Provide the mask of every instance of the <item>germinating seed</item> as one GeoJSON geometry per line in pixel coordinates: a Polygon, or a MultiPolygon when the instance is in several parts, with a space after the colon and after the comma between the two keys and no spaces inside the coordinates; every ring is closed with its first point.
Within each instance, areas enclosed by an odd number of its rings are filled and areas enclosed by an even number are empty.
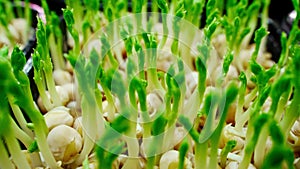
{"type": "Polygon", "coordinates": [[[44,116],[46,123],[47,126],[49,130],[50,130],[55,127],[63,124],[68,126],[72,126],[73,122],[73,118],[70,114],[69,109],[63,106],[59,107],[57,107],[47,112],[44,116]]]}
{"type": "Polygon", "coordinates": [[[75,160],[82,148],[83,142],[81,135],[74,129],[66,125],[60,125],[55,127],[49,132],[49,133],[47,137],[47,142],[56,160],[62,161],[64,165],[72,162],[75,160]]]}

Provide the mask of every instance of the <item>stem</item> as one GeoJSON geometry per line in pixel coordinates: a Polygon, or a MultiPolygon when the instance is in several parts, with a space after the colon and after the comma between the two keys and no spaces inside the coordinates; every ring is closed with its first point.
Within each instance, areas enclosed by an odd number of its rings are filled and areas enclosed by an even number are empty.
{"type": "Polygon", "coordinates": [[[207,169],[207,161],[208,153],[207,155],[208,151],[207,153],[208,147],[208,143],[207,141],[203,143],[199,143],[195,142],[195,169],[207,169]]]}
{"type": "Polygon", "coordinates": [[[13,131],[14,131],[15,137],[21,141],[26,147],[27,148],[29,147],[34,140],[29,136],[24,131],[19,128],[12,118],[10,118],[13,131]]]}
{"type": "Polygon", "coordinates": [[[283,95],[280,99],[277,106],[277,110],[274,116],[274,119],[278,122],[279,122],[282,115],[282,112],[284,112],[284,110],[287,104],[288,100],[290,97],[289,98],[290,93],[285,93],[287,94],[283,94],[283,95]]]}
{"type": "Polygon", "coordinates": [[[25,0],[25,16],[27,23],[26,30],[26,34],[24,34],[25,37],[24,38],[26,42],[29,40],[29,36],[31,28],[32,22],[32,12],[30,7],[30,3],[29,0],[25,0]]]}
{"type": "Polygon", "coordinates": [[[1,138],[0,145],[0,168],[7,169],[15,169],[15,167],[12,162],[9,158],[9,157],[3,142],[1,138]]]}
{"type": "Polygon", "coordinates": [[[53,78],[54,80],[52,73],[52,71],[48,72],[45,72],[45,77],[48,89],[51,96],[51,99],[55,107],[61,106],[62,104],[61,98],[59,96],[56,90],[55,84],[53,78]]]}
{"type": "Polygon", "coordinates": [[[36,134],[37,142],[39,149],[47,165],[52,169],[60,169],[60,168],[57,164],[51,151],[48,144],[47,143],[45,130],[46,132],[47,128],[47,127],[44,121],[43,117],[42,115],[42,120],[33,122],[35,126],[34,129],[36,134]]]}
{"type": "Polygon", "coordinates": [[[44,160],[50,169],[60,169],[60,168],[57,164],[55,159],[47,143],[47,139],[46,139],[48,131],[48,129],[46,125],[44,117],[41,114],[35,107],[35,106],[30,100],[24,102],[28,104],[26,104],[22,107],[29,116],[30,120],[32,121],[34,125],[34,129],[35,135],[39,149],[44,160]]]}
{"type": "MultiPolygon", "coordinates": [[[[263,6],[262,13],[261,26],[267,29],[268,31],[268,21],[269,5],[271,0],[266,0],[262,1],[265,2],[263,6]]],[[[267,36],[265,36],[262,40],[261,42],[262,46],[261,44],[261,50],[259,51],[264,52],[266,50],[267,36]]]]}
{"type": "Polygon", "coordinates": [[[223,130],[223,125],[219,125],[214,132],[216,133],[212,135],[211,140],[211,144],[210,157],[210,161],[208,167],[209,169],[216,168],[217,168],[218,160],[218,149],[219,141],[221,136],[222,128],[223,130]]]}
{"type": "Polygon", "coordinates": [[[32,131],[27,127],[27,122],[21,110],[17,105],[13,104],[13,98],[11,97],[9,97],[9,102],[10,106],[12,109],[12,111],[18,123],[22,129],[23,130],[32,138],[34,137],[32,136],[34,136],[32,131]]]}
{"type": "Polygon", "coordinates": [[[285,118],[280,122],[280,126],[282,130],[284,132],[284,136],[285,140],[287,138],[289,133],[292,126],[299,116],[300,111],[299,113],[300,99],[300,93],[298,89],[297,88],[294,92],[293,100],[290,107],[288,107],[285,114],[285,118]]]}
{"type": "Polygon", "coordinates": [[[14,136],[14,130],[11,129],[10,126],[8,126],[10,131],[7,132],[7,134],[4,139],[6,141],[7,145],[7,147],[11,155],[12,159],[17,167],[18,168],[27,169],[31,169],[31,168],[27,160],[26,159],[25,155],[21,152],[20,146],[18,142],[14,136]]]}
{"type": "Polygon", "coordinates": [[[264,126],[261,131],[257,144],[254,151],[254,165],[259,168],[261,168],[261,164],[262,165],[264,160],[265,160],[266,147],[267,139],[269,135],[268,129],[269,130],[268,126],[264,126]]]}
{"type": "Polygon", "coordinates": [[[108,88],[104,85],[102,87],[106,96],[106,100],[108,101],[108,111],[109,109],[108,115],[108,119],[110,120],[114,120],[115,118],[115,113],[114,100],[112,95],[108,88]]]}
{"type": "Polygon", "coordinates": [[[46,91],[45,87],[42,81],[42,79],[40,75],[40,73],[35,70],[34,72],[35,76],[34,74],[34,80],[36,84],[37,88],[39,92],[39,94],[42,100],[43,104],[47,111],[51,110],[54,106],[50,101],[50,100],[45,91],[46,91]]]}
{"type": "Polygon", "coordinates": [[[91,93],[93,93],[91,91],[87,91],[82,97],[81,105],[82,107],[82,124],[85,129],[83,135],[84,143],[83,148],[81,152],[76,160],[74,164],[77,166],[78,165],[82,164],[82,163],[86,157],[87,156],[89,155],[94,147],[95,142],[97,135],[98,134],[102,132],[100,131],[104,131],[104,124],[103,119],[98,117],[99,113],[98,109],[97,108],[97,104],[94,97],[91,93]],[[98,123],[97,120],[101,120],[98,123]]]}
{"type": "Polygon", "coordinates": [[[49,37],[48,44],[49,42],[50,51],[52,60],[54,67],[54,69],[64,69],[65,65],[63,56],[62,55],[63,51],[62,53],[62,47],[61,49],[62,45],[61,38],[58,39],[57,44],[55,42],[55,38],[53,33],[51,33],[49,37]]]}
{"type": "Polygon", "coordinates": [[[130,128],[128,134],[129,135],[124,137],[126,138],[124,138],[127,144],[128,150],[128,158],[125,163],[123,167],[121,168],[126,169],[139,168],[139,162],[137,156],[138,158],[139,152],[139,148],[138,150],[139,145],[138,141],[136,137],[136,125],[135,121],[131,121],[130,124],[130,128]]]}

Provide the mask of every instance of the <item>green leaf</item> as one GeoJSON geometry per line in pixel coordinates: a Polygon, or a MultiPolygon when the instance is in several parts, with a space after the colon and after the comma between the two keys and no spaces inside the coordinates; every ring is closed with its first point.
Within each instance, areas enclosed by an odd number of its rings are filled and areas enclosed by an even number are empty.
{"type": "Polygon", "coordinates": [[[138,13],[142,12],[143,4],[144,4],[144,0],[136,0],[138,1],[134,1],[136,2],[135,7],[135,12],[138,13]]]}
{"type": "Polygon", "coordinates": [[[208,24],[207,24],[208,26],[204,28],[204,33],[208,39],[212,39],[211,38],[216,29],[219,24],[220,23],[216,20],[218,19],[214,19],[208,24]]]}
{"type": "Polygon", "coordinates": [[[270,132],[270,135],[273,141],[273,144],[278,145],[280,145],[285,146],[283,145],[285,142],[283,133],[275,120],[273,120],[270,124],[269,128],[270,132]]]}
{"type": "Polygon", "coordinates": [[[68,7],[65,9],[63,9],[63,16],[67,26],[69,30],[71,29],[75,22],[74,20],[73,13],[73,9],[71,9],[68,7]]]}
{"type": "Polygon", "coordinates": [[[298,47],[295,47],[294,52],[292,54],[292,58],[293,62],[292,60],[293,65],[292,63],[293,77],[294,75],[293,79],[293,82],[295,86],[299,91],[300,89],[300,80],[299,76],[300,72],[300,46],[296,46],[298,47]]]}
{"type": "Polygon", "coordinates": [[[11,64],[14,70],[14,72],[21,71],[22,71],[26,63],[26,59],[24,54],[23,51],[21,51],[19,47],[15,46],[12,52],[11,57],[11,64]]]}
{"type": "Polygon", "coordinates": [[[8,56],[9,50],[8,46],[3,46],[5,47],[0,48],[0,57],[2,57],[7,58],[8,56]]]}
{"type": "Polygon", "coordinates": [[[221,151],[221,153],[220,166],[223,168],[227,167],[226,166],[227,157],[229,153],[233,150],[237,143],[237,141],[235,140],[229,140],[226,144],[224,148],[221,151]]]}
{"type": "Polygon", "coordinates": [[[28,149],[29,153],[38,152],[39,150],[38,145],[36,140],[34,140],[30,145],[28,149]]]}
{"type": "Polygon", "coordinates": [[[162,13],[167,13],[168,11],[168,5],[166,0],[157,0],[157,4],[159,8],[164,12],[162,13]]]}
{"type": "Polygon", "coordinates": [[[125,118],[128,117],[128,113],[130,112],[124,112],[123,111],[124,115],[121,115],[116,118],[115,119],[111,124],[111,126],[116,132],[120,133],[124,133],[128,131],[130,126],[129,123],[130,122],[129,119],[125,118]]]}
{"type": "Polygon", "coordinates": [[[252,59],[255,60],[256,60],[257,56],[259,52],[260,47],[262,39],[267,35],[270,33],[265,29],[267,28],[261,27],[259,29],[255,31],[255,35],[254,39],[255,45],[255,50],[252,55],[252,59]]]}
{"type": "Polygon", "coordinates": [[[243,87],[246,88],[247,84],[247,78],[245,73],[243,72],[241,72],[239,76],[239,80],[241,81],[243,87]]]}
{"type": "Polygon", "coordinates": [[[282,31],[280,40],[281,44],[281,49],[282,47],[280,57],[278,63],[279,67],[282,67],[285,61],[287,56],[286,57],[287,47],[287,36],[285,32],[283,32],[282,31]]]}
{"type": "Polygon", "coordinates": [[[263,72],[264,68],[260,65],[254,60],[251,60],[249,64],[250,64],[250,68],[253,73],[257,76],[263,72]]]}
{"type": "Polygon", "coordinates": [[[288,168],[293,169],[294,167],[293,163],[294,159],[294,155],[293,151],[289,148],[287,148],[284,146],[274,146],[267,155],[261,167],[261,169],[270,169],[270,168],[275,169],[279,169],[283,168],[281,167],[284,160],[286,160],[288,167],[288,168]]]}
{"type": "Polygon", "coordinates": [[[164,117],[162,116],[164,115],[160,115],[153,123],[152,127],[151,132],[153,136],[157,136],[161,134],[165,131],[165,128],[168,122],[168,120],[164,117]]]}
{"type": "Polygon", "coordinates": [[[233,56],[234,57],[232,52],[228,52],[225,56],[223,63],[223,72],[225,76],[227,73],[228,73],[230,65],[233,60],[233,56]]]}
{"type": "Polygon", "coordinates": [[[183,115],[179,115],[178,119],[179,121],[189,133],[192,138],[195,142],[199,142],[199,133],[194,129],[192,124],[188,118],[183,115]]]}

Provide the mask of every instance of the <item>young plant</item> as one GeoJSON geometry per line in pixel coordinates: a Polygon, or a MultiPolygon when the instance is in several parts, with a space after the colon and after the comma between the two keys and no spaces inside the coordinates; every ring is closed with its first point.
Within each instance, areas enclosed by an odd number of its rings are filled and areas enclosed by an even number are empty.
{"type": "MultiPolygon", "coordinates": [[[[33,124],[33,128],[35,135],[38,147],[47,165],[52,168],[59,168],[47,144],[46,138],[48,131],[45,121],[42,115],[36,107],[33,101],[32,97],[31,92],[28,93],[26,84],[28,85],[29,80],[27,76],[20,71],[22,66],[24,66],[24,61],[22,65],[22,59],[20,60],[21,62],[13,62],[15,66],[13,66],[16,76],[13,74],[11,65],[6,58],[1,57],[1,68],[6,71],[2,73],[1,72],[2,80],[1,84],[5,85],[6,87],[2,95],[4,97],[3,100],[4,105],[3,106],[5,109],[5,101],[8,98],[14,98],[13,102],[18,106],[26,113],[30,120],[33,124]]],[[[21,164],[19,160],[18,167],[25,167],[29,168],[29,167],[24,160],[21,164]]],[[[13,145],[14,148],[11,153],[18,153],[17,145],[13,145]]],[[[25,159],[25,157],[20,157],[20,154],[15,156],[20,160],[25,159]]],[[[11,120],[6,119],[6,123],[10,123],[11,120]]],[[[4,115],[6,114],[9,115],[8,111],[2,114],[4,115]]],[[[10,143],[15,143],[17,142],[11,141],[7,141],[10,143]]],[[[9,133],[12,137],[13,132],[9,133]]]]}

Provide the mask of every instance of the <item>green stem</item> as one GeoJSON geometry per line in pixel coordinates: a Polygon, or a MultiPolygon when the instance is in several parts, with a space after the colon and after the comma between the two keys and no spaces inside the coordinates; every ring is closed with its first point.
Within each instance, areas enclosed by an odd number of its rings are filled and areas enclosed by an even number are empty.
{"type": "Polygon", "coordinates": [[[208,149],[208,143],[207,141],[203,143],[196,143],[195,141],[195,169],[207,169],[207,165],[208,149]]]}
{"type": "Polygon", "coordinates": [[[257,144],[254,151],[254,165],[259,168],[260,168],[263,163],[263,162],[265,158],[266,149],[267,143],[267,139],[269,135],[269,131],[268,133],[269,128],[268,126],[264,126],[261,131],[257,144]]]}
{"type": "Polygon", "coordinates": [[[23,131],[23,130],[19,128],[12,118],[10,119],[11,121],[12,128],[15,134],[15,137],[21,141],[27,148],[32,144],[34,140],[23,131]]]}
{"type": "Polygon", "coordinates": [[[35,70],[34,71],[34,80],[36,84],[37,88],[39,92],[39,94],[42,100],[43,104],[47,111],[51,110],[54,106],[50,101],[49,97],[47,96],[45,87],[42,81],[42,79],[40,75],[40,73],[35,70]]]}
{"type": "MultiPolygon", "coordinates": [[[[9,130],[6,136],[4,136],[4,140],[6,141],[7,145],[7,147],[11,155],[12,159],[17,167],[18,168],[27,169],[31,169],[31,168],[27,160],[26,159],[25,155],[21,152],[20,146],[17,140],[14,136],[14,130],[8,129],[9,130]]],[[[7,127],[10,128],[10,126],[7,127]]]]}
{"type": "Polygon", "coordinates": [[[210,161],[208,167],[209,169],[216,168],[217,168],[218,162],[218,151],[219,141],[221,136],[222,128],[223,130],[223,125],[219,125],[214,132],[215,132],[211,137],[211,144],[210,157],[210,161]]]}
{"type": "Polygon", "coordinates": [[[9,97],[9,102],[10,106],[12,109],[12,111],[18,123],[22,129],[23,130],[31,137],[33,138],[33,133],[27,126],[27,121],[26,121],[24,116],[21,110],[17,105],[13,104],[13,98],[11,97],[9,97]]]}
{"type": "Polygon", "coordinates": [[[9,158],[9,156],[7,152],[3,142],[1,138],[0,143],[0,168],[5,169],[15,169],[15,167],[12,162],[9,158]]]}
{"type": "Polygon", "coordinates": [[[97,108],[97,104],[94,97],[90,91],[87,91],[82,97],[81,103],[82,109],[82,124],[85,129],[83,135],[84,142],[82,151],[81,152],[75,162],[75,165],[81,165],[84,160],[91,152],[94,147],[95,141],[97,139],[97,135],[102,134],[101,131],[104,131],[104,124],[103,120],[100,120],[103,118],[99,118],[99,112],[97,108]]]}
{"type": "Polygon", "coordinates": [[[106,98],[106,99],[108,102],[108,116],[109,120],[113,120],[115,117],[115,113],[114,100],[112,95],[108,88],[106,86],[102,85],[102,87],[104,91],[106,98]]]}
{"type": "Polygon", "coordinates": [[[55,42],[55,38],[53,33],[51,33],[49,37],[49,40],[48,41],[50,49],[52,61],[54,66],[54,69],[64,69],[65,65],[63,56],[62,55],[63,51],[62,53],[62,45],[61,38],[57,41],[57,45],[55,42]]]}
{"type": "Polygon", "coordinates": [[[48,144],[47,145],[46,135],[45,131],[47,131],[47,127],[43,118],[43,116],[41,116],[41,120],[34,121],[34,129],[36,134],[37,142],[39,149],[46,163],[49,167],[49,168],[54,169],[60,169],[60,168],[57,164],[51,151],[48,144]]]}
{"type": "Polygon", "coordinates": [[[295,121],[298,119],[300,111],[299,104],[300,106],[300,93],[298,89],[297,88],[294,92],[294,94],[292,102],[290,106],[291,107],[288,107],[286,111],[285,116],[281,122],[280,121],[280,126],[283,132],[284,132],[284,136],[285,140],[287,138],[291,128],[295,121]]]}
{"type": "Polygon", "coordinates": [[[62,104],[62,103],[61,99],[56,90],[56,89],[53,76],[52,74],[52,70],[49,72],[45,72],[45,77],[48,89],[51,96],[51,99],[55,107],[61,106],[62,104]]]}

